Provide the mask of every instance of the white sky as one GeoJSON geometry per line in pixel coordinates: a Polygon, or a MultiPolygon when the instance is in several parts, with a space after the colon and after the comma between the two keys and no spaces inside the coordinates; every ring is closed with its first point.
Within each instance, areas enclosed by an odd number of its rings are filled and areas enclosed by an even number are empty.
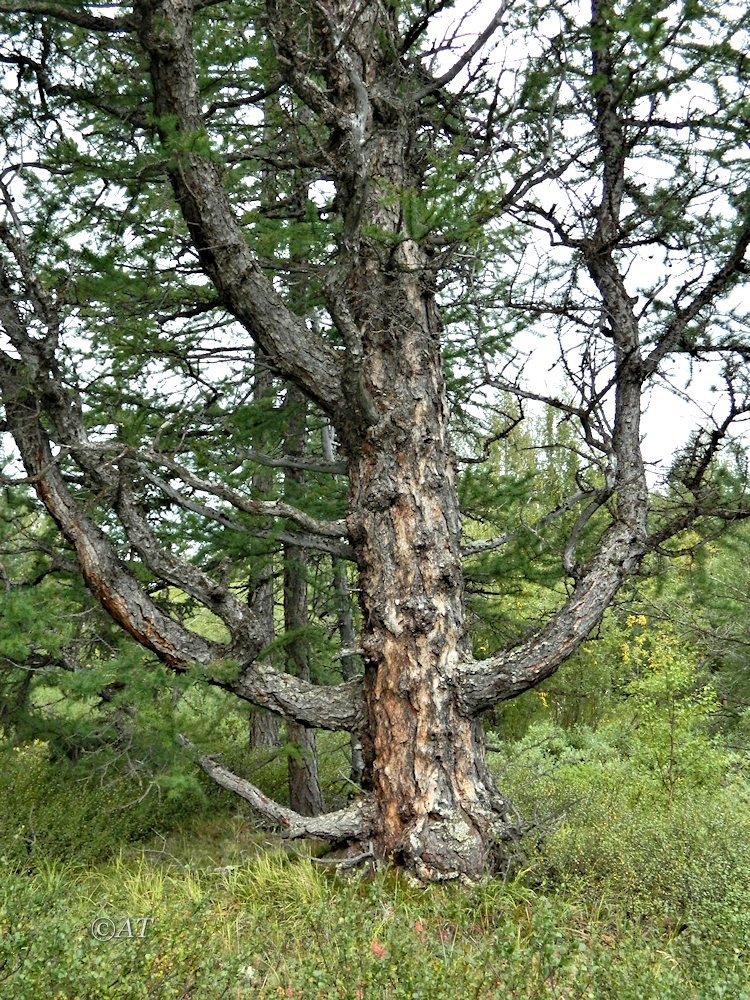
{"type": "MultiPolygon", "coordinates": [[[[687,443],[692,432],[702,426],[710,427],[712,418],[720,421],[726,413],[726,397],[722,395],[721,362],[703,360],[700,365],[690,363],[688,359],[676,356],[663,365],[664,375],[654,380],[644,398],[642,422],[643,450],[650,482],[656,484],[669,467],[679,449],[687,443]]],[[[523,384],[533,391],[564,398],[571,390],[559,364],[559,348],[555,335],[543,336],[529,334],[516,337],[514,347],[527,357],[524,367],[523,384]]],[[[455,6],[436,16],[433,23],[432,38],[448,37],[463,18],[460,37],[467,47],[491,20],[500,5],[485,0],[459,0],[455,6]]],[[[634,262],[629,269],[626,284],[635,292],[639,286],[647,288],[654,264],[645,258],[634,262]]],[[[638,161],[638,172],[647,171],[649,177],[669,179],[673,176],[672,167],[653,156],[638,161]]],[[[502,66],[510,70],[514,61],[520,65],[527,55],[522,48],[502,49],[502,28],[495,36],[502,66]]],[[[541,45],[560,31],[559,18],[553,13],[544,19],[535,31],[541,45]]],[[[542,185],[538,190],[540,202],[548,204],[559,204],[559,189],[542,185]]],[[[746,446],[750,445],[750,427],[747,422],[736,421],[733,437],[741,437],[746,446]]],[[[541,262],[550,251],[544,237],[529,237],[541,262]]],[[[693,110],[701,103],[710,105],[710,99],[697,88],[691,88],[689,103],[693,110]]],[[[437,72],[445,71],[456,58],[455,52],[436,57],[437,72]]],[[[586,25],[590,18],[590,6],[580,0],[580,24],[586,25]]],[[[524,404],[527,412],[540,412],[532,402],[524,404]]],[[[710,205],[707,210],[720,210],[720,206],[710,205]]],[[[734,294],[733,305],[741,296],[734,294]]]]}

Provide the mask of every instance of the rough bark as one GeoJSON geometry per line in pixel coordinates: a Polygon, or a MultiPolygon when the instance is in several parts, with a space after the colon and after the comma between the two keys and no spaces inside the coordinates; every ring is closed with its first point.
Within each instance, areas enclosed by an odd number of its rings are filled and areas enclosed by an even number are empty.
{"type": "Polygon", "coordinates": [[[447,416],[433,300],[420,285],[418,250],[405,242],[392,278],[378,282],[381,270],[363,268],[362,281],[367,282],[366,313],[360,317],[368,365],[362,383],[381,419],[350,453],[352,476],[350,532],[358,551],[364,632],[361,643],[366,655],[366,694],[369,724],[365,752],[380,817],[376,846],[384,856],[393,856],[428,879],[461,874],[476,878],[486,867],[492,843],[503,832],[508,816],[485,767],[482,730],[460,703],[457,689],[461,663],[468,653],[464,617],[460,543],[460,519],[454,480],[454,461],[447,435],[447,416]]]}
{"type": "MultiPolygon", "coordinates": [[[[341,280],[331,307],[354,326],[365,365],[350,374],[349,397],[365,402],[369,427],[363,434],[352,422],[339,429],[349,456],[351,485],[349,531],[358,556],[364,629],[361,644],[365,652],[368,723],[365,746],[366,782],[372,787],[379,816],[375,847],[381,855],[394,858],[427,879],[464,875],[475,878],[487,867],[493,843],[507,832],[509,816],[484,763],[483,730],[460,704],[457,687],[461,663],[468,653],[460,546],[461,526],[440,353],[440,323],[428,260],[423,250],[408,236],[399,208],[380,196],[374,183],[349,205],[362,225],[388,235],[381,241],[360,239],[353,264],[341,280]]],[[[407,123],[397,119],[369,137],[367,170],[384,186],[400,190],[419,184],[407,123]]]]}

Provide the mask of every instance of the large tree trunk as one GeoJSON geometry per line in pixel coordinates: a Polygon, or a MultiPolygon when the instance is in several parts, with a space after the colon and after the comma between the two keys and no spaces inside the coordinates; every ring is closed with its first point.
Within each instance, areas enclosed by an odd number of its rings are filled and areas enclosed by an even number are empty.
{"type": "Polygon", "coordinates": [[[348,405],[333,418],[349,459],[350,511],[347,522],[360,573],[367,724],[364,740],[365,786],[371,789],[376,813],[375,854],[392,858],[426,878],[478,877],[486,868],[494,843],[508,831],[508,814],[486,764],[482,723],[459,702],[460,667],[471,654],[464,619],[464,594],[460,544],[461,528],[440,347],[441,323],[436,302],[435,275],[427,252],[410,234],[402,198],[423,190],[426,161],[406,104],[378,99],[375,87],[397,86],[387,37],[395,30],[391,12],[370,4],[351,25],[351,50],[346,59],[338,59],[337,25],[346,21],[344,9],[319,29],[322,42],[331,44],[331,57],[325,66],[327,92],[349,126],[331,131],[329,151],[336,166],[337,199],[344,219],[338,264],[327,284],[327,307],[346,344],[342,389],[348,405]]]}
{"type": "MultiPolygon", "coordinates": [[[[366,747],[371,782],[380,817],[377,839],[378,854],[394,857],[426,878],[477,876],[485,869],[492,844],[506,827],[504,803],[496,791],[485,762],[482,726],[460,709],[457,694],[460,662],[470,653],[464,618],[464,596],[460,546],[461,526],[440,349],[440,323],[426,254],[405,232],[400,207],[374,193],[356,208],[370,226],[395,235],[397,244],[361,240],[356,266],[347,273],[345,306],[360,333],[363,363],[356,390],[367,404],[370,425],[364,433],[347,428],[351,483],[349,529],[358,557],[363,618],[369,741],[366,747]]],[[[400,191],[419,184],[411,166],[409,133],[393,127],[382,133],[369,170],[400,191]]]]}
{"type": "Polygon", "coordinates": [[[367,658],[366,687],[370,741],[371,781],[382,819],[378,837],[380,853],[397,857],[425,878],[459,874],[477,876],[484,869],[492,840],[503,825],[503,807],[485,766],[482,727],[460,710],[456,699],[459,664],[467,649],[459,543],[460,525],[437,340],[430,335],[423,301],[412,302],[411,329],[405,321],[407,301],[393,302],[398,334],[391,339],[386,331],[371,369],[373,391],[387,407],[388,416],[362,444],[352,463],[352,511],[349,521],[359,557],[361,595],[365,625],[363,644],[367,658]]]}

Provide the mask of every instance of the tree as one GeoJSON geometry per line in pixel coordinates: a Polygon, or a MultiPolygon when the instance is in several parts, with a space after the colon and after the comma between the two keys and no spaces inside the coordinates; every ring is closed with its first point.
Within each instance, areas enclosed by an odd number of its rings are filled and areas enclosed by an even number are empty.
{"type": "Polygon", "coordinates": [[[750,511],[744,491],[726,500],[708,475],[735,421],[748,411],[746,317],[733,295],[746,273],[750,227],[747,140],[746,13],[713,5],[593,1],[590,19],[564,5],[502,4],[463,48],[464,21],[439,40],[438,17],[452,5],[268,1],[256,8],[226,0],[140,0],[100,13],[94,5],[0,0],[5,41],[1,58],[18,76],[6,97],[0,319],[6,340],[0,371],[5,418],[32,486],[75,554],[88,588],[135,641],[178,672],[198,668],[205,680],[301,726],[357,732],[364,748],[363,794],[343,810],[309,818],[282,807],[208,757],[202,766],[292,835],[364,843],[427,879],[480,875],[517,825],[485,762],[482,713],[546,679],[578,648],[629,576],[683,531],[744,518],[750,511]],[[513,543],[514,532],[462,543],[448,392],[459,440],[471,439],[478,403],[510,427],[531,399],[544,403],[575,429],[577,490],[533,523],[536,531],[569,517],[569,537],[560,555],[569,590],[544,624],[483,660],[474,659],[464,606],[463,562],[513,543]],[[247,578],[241,553],[260,518],[271,519],[274,539],[356,564],[364,677],[323,685],[277,670],[262,655],[274,636],[241,594],[247,578]],[[673,506],[651,510],[640,435],[645,394],[683,358],[720,361],[726,392],[679,472],[681,488],[673,506]],[[246,376],[254,348],[336,430],[337,461],[249,451],[242,431],[252,389],[246,376]],[[513,332],[541,329],[558,344],[570,398],[527,386],[506,352],[513,332]],[[258,500],[248,488],[256,462],[310,471],[306,504],[258,500]],[[225,625],[227,641],[210,640],[190,629],[154,592],[169,584],[206,608],[225,625]],[[204,530],[227,538],[226,561],[216,564],[179,536],[197,517],[204,530]],[[312,477],[338,476],[344,464],[349,492],[311,488],[312,477]],[[260,195],[267,170],[285,178],[271,207],[260,195]],[[506,393],[516,398],[520,413],[502,418],[506,393]]]}

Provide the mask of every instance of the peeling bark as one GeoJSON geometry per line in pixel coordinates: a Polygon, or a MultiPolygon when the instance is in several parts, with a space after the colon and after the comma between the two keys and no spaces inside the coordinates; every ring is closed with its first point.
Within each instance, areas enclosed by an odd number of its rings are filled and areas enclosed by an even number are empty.
{"type": "MultiPolygon", "coordinates": [[[[361,645],[365,651],[368,724],[365,746],[365,782],[373,791],[380,818],[374,846],[381,855],[396,859],[425,878],[478,877],[488,866],[493,844],[508,831],[509,817],[484,763],[483,730],[460,704],[457,685],[462,661],[468,655],[460,545],[460,520],[440,354],[440,325],[428,263],[423,251],[403,232],[400,212],[373,195],[357,208],[368,224],[400,236],[396,249],[362,241],[358,248],[358,268],[348,275],[337,306],[345,308],[360,332],[362,354],[367,360],[350,391],[368,399],[371,425],[363,436],[356,425],[342,428],[342,437],[349,456],[351,481],[349,531],[358,554],[364,630],[361,645]]],[[[416,183],[409,157],[409,135],[392,124],[389,132],[372,141],[370,170],[400,189],[416,183]]]]}
{"type": "Polygon", "coordinates": [[[382,855],[394,857],[425,878],[478,876],[487,868],[492,842],[504,833],[508,819],[484,764],[483,733],[460,703],[458,688],[461,664],[467,653],[460,551],[460,526],[439,354],[422,296],[401,277],[388,292],[398,319],[383,331],[384,314],[373,316],[365,387],[384,416],[351,456],[352,476],[350,531],[358,548],[366,662],[365,690],[369,721],[365,757],[381,818],[375,844],[382,855]]]}

